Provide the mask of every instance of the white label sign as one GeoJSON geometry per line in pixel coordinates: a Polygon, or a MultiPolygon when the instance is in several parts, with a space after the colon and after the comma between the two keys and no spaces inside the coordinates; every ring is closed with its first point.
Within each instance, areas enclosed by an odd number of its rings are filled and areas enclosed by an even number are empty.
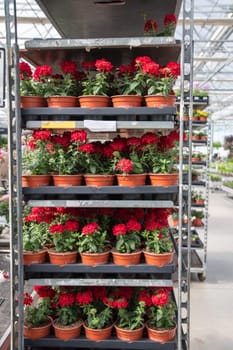
{"type": "Polygon", "coordinates": [[[5,91],[5,50],[4,48],[0,48],[0,107],[4,107],[5,91]]]}

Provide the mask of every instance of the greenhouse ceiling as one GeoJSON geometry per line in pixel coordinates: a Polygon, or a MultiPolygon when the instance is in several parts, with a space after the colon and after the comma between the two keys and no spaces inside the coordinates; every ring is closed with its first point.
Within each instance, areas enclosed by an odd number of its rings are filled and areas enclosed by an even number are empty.
{"type": "MultiPolygon", "coordinates": [[[[233,101],[232,97],[233,91],[233,4],[232,0],[195,0],[194,4],[194,85],[209,90],[210,101],[208,109],[213,120],[222,119],[233,120],[233,101]]],[[[34,0],[17,0],[18,41],[20,48],[24,48],[24,42],[36,38],[48,39],[49,38],[60,38],[59,34],[34,0]]],[[[0,2],[0,45],[5,46],[5,29],[4,3],[0,2]]],[[[182,11],[181,9],[177,28],[175,34],[175,39],[181,39],[182,35],[182,11]]]]}

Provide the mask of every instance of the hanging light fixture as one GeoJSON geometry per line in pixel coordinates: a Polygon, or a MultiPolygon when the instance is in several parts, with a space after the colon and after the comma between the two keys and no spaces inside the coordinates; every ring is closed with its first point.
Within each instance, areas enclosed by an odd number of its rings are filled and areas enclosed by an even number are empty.
{"type": "Polygon", "coordinates": [[[108,6],[121,6],[126,4],[126,1],[122,0],[95,0],[94,3],[95,5],[108,6]]]}

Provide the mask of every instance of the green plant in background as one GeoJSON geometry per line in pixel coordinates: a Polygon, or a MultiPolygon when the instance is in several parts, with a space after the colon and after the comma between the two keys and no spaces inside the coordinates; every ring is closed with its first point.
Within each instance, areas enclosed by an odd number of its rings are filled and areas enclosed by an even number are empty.
{"type": "Polygon", "coordinates": [[[222,181],[222,177],[218,175],[211,173],[210,174],[210,179],[211,181],[220,182],[222,181]]]}
{"type": "Polygon", "coordinates": [[[224,182],[223,185],[225,186],[233,189],[233,181],[226,181],[228,182],[224,182]]]}
{"type": "Polygon", "coordinates": [[[0,149],[5,148],[6,148],[6,147],[8,144],[7,134],[6,136],[0,135],[0,149]]]}

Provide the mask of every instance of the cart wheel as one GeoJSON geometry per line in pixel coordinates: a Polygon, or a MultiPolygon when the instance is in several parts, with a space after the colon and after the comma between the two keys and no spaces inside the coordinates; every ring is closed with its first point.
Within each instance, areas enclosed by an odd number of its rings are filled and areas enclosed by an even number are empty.
{"type": "Polygon", "coordinates": [[[199,281],[204,282],[206,280],[206,276],[202,273],[199,273],[197,274],[199,281]]]}

